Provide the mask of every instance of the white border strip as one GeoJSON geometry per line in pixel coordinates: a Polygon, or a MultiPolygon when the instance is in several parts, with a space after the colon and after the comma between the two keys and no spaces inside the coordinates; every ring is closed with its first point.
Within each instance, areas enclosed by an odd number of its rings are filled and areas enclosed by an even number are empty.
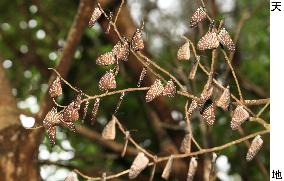
{"type": "Polygon", "coordinates": [[[281,2],[281,12],[277,11],[270,11],[270,77],[271,89],[270,93],[271,99],[271,105],[270,118],[271,122],[270,147],[270,179],[272,176],[272,170],[278,170],[282,172],[281,175],[284,180],[284,177],[284,123],[284,117],[283,119],[284,111],[284,50],[284,4],[283,0],[270,0],[270,8],[272,8],[272,2],[281,2]]]}

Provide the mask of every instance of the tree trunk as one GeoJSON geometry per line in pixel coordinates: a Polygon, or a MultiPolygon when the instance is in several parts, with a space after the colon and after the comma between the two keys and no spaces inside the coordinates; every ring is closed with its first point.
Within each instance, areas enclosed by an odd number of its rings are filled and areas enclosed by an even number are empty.
{"type": "MultiPolygon", "coordinates": [[[[44,135],[44,131],[43,128],[32,130],[27,130],[22,127],[19,118],[20,112],[17,108],[16,101],[12,94],[12,90],[7,78],[5,75],[5,71],[0,64],[0,176],[1,176],[0,180],[9,181],[36,181],[40,180],[39,167],[37,159],[38,157],[38,148],[44,135]]],[[[69,70],[75,50],[81,39],[84,30],[92,13],[94,2],[93,0],[81,0],[78,10],[68,34],[65,47],[64,46],[63,52],[58,65],[56,68],[61,75],[65,78],[69,70]]],[[[36,116],[37,124],[41,122],[45,115],[51,108],[53,104],[47,94],[42,99],[39,113],[36,116]]],[[[53,81],[55,76],[53,73],[49,82],[53,81]]]]}
{"type": "Polygon", "coordinates": [[[16,181],[14,180],[28,181],[39,180],[40,176],[39,173],[39,169],[37,163],[38,148],[36,146],[36,142],[38,142],[37,137],[33,136],[40,130],[26,130],[21,126],[19,118],[19,111],[16,105],[16,100],[12,94],[12,90],[10,85],[5,75],[5,71],[1,65],[0,67],[0,132],[0,172],[1,180],[8,181],[16,181]]]}

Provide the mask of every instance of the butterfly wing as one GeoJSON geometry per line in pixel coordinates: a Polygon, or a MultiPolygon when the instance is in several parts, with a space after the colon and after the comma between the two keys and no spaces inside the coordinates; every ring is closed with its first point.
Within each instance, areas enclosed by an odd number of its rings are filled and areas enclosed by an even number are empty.
{"type": "Polygon", "coordinates": [[[218,47],[219,45],[218,36],[217,38],[217,33],[215,32],[208,31],[199,41],[197,45],[197,47],[199,50],[214,49],[218,47]]]}

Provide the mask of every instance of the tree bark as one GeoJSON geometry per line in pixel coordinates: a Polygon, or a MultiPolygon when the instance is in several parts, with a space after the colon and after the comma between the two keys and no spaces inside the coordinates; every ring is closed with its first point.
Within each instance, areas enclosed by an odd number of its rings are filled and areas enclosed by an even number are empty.
{"type": "Polygon", "coordinates": [[[38,153],[38,145],[36,145],[36,137],[34,137],[35,130],[26,130],[21,126],[19,118],[19,111],[17,107],[15,98],[12,94],[12,90],[8,80],[5,74],[5,71],[1,65],[0,68],[0,131],[0,170],[1,180],[10,181],[20,180],[25,181],[30,181],[39,180],[39,169],[36,161],[38,153]]]}
{"type": "MultiPolygon", "coordinates": [[[[5,71],[1,65],[0,68],[0,144],[0,172],[1,180],[10,181],[20,180],[23,181],[35,181],[40,180],[39,167],[37,160],[38,154],[38,148],[42,140],[44,133],[43,129],[29,130],[24,129],[20,123],[19,118],[19,111],[17,108],[16,101],[12,94],[12,90],[8,80],[5,75],[5,71]]],[[[57,68],[58,72],[65,78],[70,68],[74,53],[83,33],[84,28],[86,27],[93,10],[94,2],[93,0],[81,0],[80,5],[72,26],[69,31],[64,49],[57,68]]],[[[40,112],[37,114],[36,119],[39,124],[44,117],[46,113],[50,110],[53,104],[50,98],[45,94],[41,102],[40,112]]],[[[49,82],[53,81],[56,74],[52,74],[49,82]]]]}

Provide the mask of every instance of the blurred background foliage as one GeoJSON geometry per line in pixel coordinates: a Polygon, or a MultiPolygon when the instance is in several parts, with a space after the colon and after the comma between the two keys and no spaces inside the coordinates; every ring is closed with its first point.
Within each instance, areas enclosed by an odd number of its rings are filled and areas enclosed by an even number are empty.
{"type": "MultiPolygon", "coordinates": [[[[34,113],[38,112],[40,100],[47,90],[47,82],[51,72],[46,68],[55,66],[61,53],[64,42],[78,6],[79,0],[59,0],[55,1],[47,0],[43,1],[35,0],[1,0],[0,5],[0,55],[5,59],[2,65],[5,69],[13,86],[13,94],[16,98],[19,108],[34,113]]],[[[233,63],[239,77],[245,99],[256,99],[269,97],[269,1],[263,0],[214,0],[206,2],[208,10],[218,22],[223,18],[226,27],[234,39],[237,34],[237,50],[234,56],[233,63]]],[[[199,6],[199,2],[195,0],[150,0],[146,1],[128,0],[127,3],[134,20],[138,26],[143,18],[145,22],[145,29],[144,38],[151,56],[157,63],[171,72],[184,82],[195,95],[199,95],[200,91],[205,83],[206,77],[199,69],[195,81],[184,80],[182,76],[188,74],[192,61],[186,62],[177,62],[175,57],[178,48],[184,41],[180,35],[184,34],[195,42],[207,31],[208,24],[206,23],[194,30],[189,28],[189,20],[194,10],[199,6]]],[[[99,175],[104,171],[115,173],[128,168],[133,158],[122,159],[111,151],[104,148],[98,143],[60,127],[58,131],[57,145],[51,148],[47,139],[45,138],[39,148],[39,158],[42,162],[41,173],[43,180],[62,180],[66,175],[69,169],[77,168],[93,175],[99,175]]],[[[109,67],[102,67],[95,64],[96,57],[103,53],[111,50],[112,46],[98,23],[94,27],[86,29],[80,44],[77,49],[74,58],[67,80],[73,85],[92,95],[101,93],[98,88],[98,80],[109,67]]],[[[132,135],[141,145],[155,153],[159,153],[159,141],[151,127],[150,120],[145,110],[146,106],[142,92],[135,92],[126,96],[126,100],[122,103],[118,116],[129,130],[133,130],[132,135]]],[[[247,148],[244,143],[221,151],[218,155],[223,155],[219,161],[219,179],[226,180],[263,180],[263,176],[256,162],[246,163],[245,158],[247,148]]],[[[206,147],[220,145],[240,137],[239,133],[231,131],[229,127],[230,115],[219,110],[216,123],[212,128],[205,127],[206,137],[202,134],[198,118],[194,117],[193,124],[194,135],[199,142],[206,147]]],[[[120,95],[102,98],[98,116],[98,123],[95,127],[90,125],[88,121],[84,123],[91,128],[100,132],[104,124],[109,120],[120,95]]],[[[229,84],[232,88],[232,92],[237,96],[237,91],[231,74],[226,72],[227,67],[220,51],[217,60],[217,72],[215,77],[226,85],[229,84]]],[[[172,116],[178,126],[184,124],[184,110],[185,98],[177,96],[173,99],[167,99],[172,110],[172,116]]],[[[122,66],[122,70],[117,79],[119,89],[136,86],[136,81],[130,71],[122,66]]],[[[264,135],[264,147],[259,154],[259,158],[269,172],[269,135],[264,135]]],[[[64,86],[64,96],[59,99],[61,104],[68,104],[75,96],[71,90],[64,86]]],[[[246,134],[262,129],[259,125],[251,122],[243,125],[246,134]]],[[[210,66],[210,51],[201,54],[201,63],[210,66]]],[[[269,111],[266,111],[262,118],[269,121],[269,111]]],[[[118,141],[123,142],[123,135],[119,134],[118,141]]],[[[253,108],[257,112],[260,107],[253,108]]],[[[158,175],[155,180],[159,180],[158,175]]]]}

